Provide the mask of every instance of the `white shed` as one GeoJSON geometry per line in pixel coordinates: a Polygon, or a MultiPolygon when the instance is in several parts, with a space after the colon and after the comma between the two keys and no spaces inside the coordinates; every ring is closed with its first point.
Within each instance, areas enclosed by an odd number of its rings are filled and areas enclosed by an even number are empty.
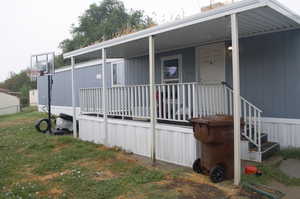
{"type": "Polygon", "coordinates": [[[32,90],[30,90],[29,93],[30,106],[37,106],[38,104],[38,90],[36,89],[32,90]]]}
{"type": "Polygon", "coordinates": [[[20,111],[20,99],[18,97],[11,94],[10,93],[8,90],[4,89],[0,89],[0,115],[3,115],[16,113],[20,111]]]}

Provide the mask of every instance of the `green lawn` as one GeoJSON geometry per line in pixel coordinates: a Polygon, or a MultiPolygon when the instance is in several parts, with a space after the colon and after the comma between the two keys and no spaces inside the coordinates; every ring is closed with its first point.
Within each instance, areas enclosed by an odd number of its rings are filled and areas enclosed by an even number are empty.
{"type": "Polygon", "coordinates": [[[277,153],[273,158],[273,159],[278,161],[269,161],[271,160],[262,163],[262,164],[255,163],[251,163],[251,165],[255,165],[261,170],[263,174],[262,176],[248,175],[243,175],[242,180],[243,182],[247,183],[251,183],[268,184],[274,181],[276,181],[285,185],[290,186],[300,186],[300,179],[298,178],[293,178],[289,177],[282,172],[279,168],[279,167],[281,163],[285,159],[300,159],[300,149],[298,148],[292,148],[290,149],[285,149],[277,153]]]}
{"type": "Polygon", "coordinates": [[[217,185],[212,185],[209,181],[207,177],[195,174],[188,169],[173,167],[168,165],[152,167],[147,160],[124,152],[118,149],[111,149],[103,146],[81,141],[70,136],[58,137],[37,133],[34,128],[34,121],[46,115],[29,110],[14,115],[4,116],[0,116],[0,198],[22,198],[26,199],[31,198],[86,198],[90,199],[97,198],[102,199],[117,198],[121,199],[130,198],[135,198],[139,199],[146,198],[180,198],[184,199],[193,198],[202,199],[211,198],[231,198],[229,196],[240,194],[238,189],[231,187],[231,182],[227,182],[217,185]]]}

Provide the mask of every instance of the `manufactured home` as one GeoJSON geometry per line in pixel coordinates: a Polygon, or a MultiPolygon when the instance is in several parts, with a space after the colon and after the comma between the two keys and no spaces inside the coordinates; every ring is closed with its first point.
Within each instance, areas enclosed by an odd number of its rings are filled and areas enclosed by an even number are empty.
{"type": "MultiPolygon", "coordinates": [[[[59,69],[55,70],[55,74],[53,77],[52,94],[51,99],[52,97],[52,114],[58,115],[61,113],[72,115],[73,114],[72,107],[72,91],[71,74],[71,70],[72,70],[70,66],[66,66],[59,69]]],[[[80,80],[75,82],[76,112],[78,116],[80,114],[79,99],[79,88],[83,88],[94,89],[96,91],[99,86],[102,86],[101,76],[102,66],[101,60],[94,59],[89,61],[81,62],[75,65],[75,79],[80,80]]],[[[112,59],[107,61],[106,65],[109,70],[106,71],[106,80],[109,87],[124,85],[124,61],[121,59],[112,59]]],[[[38,100],[38,109],[42,112],[47,111],[48,97],[48,83],[47,76],[40,76],[37,80],[38,100]]],[[[93,94],[96,96],[96,93],[93,94]]]]}
{"type": "MultiPolygon", "coordinates": [[[[95,80],[95,89],[86,84],[87,78],[81,78],[75,75],[73,80],[75,85],[73,91],[61,88],[53,91],[55,95],[66,95],[60,99],[68,99],[67,105],[75,108],[79,107],[77,119],[79,123],[79,132],[74,134],[80,139],[110,146],[117,146],[137,154],[184,166],[191,166],[199,156],[199,144],[193,136],[193,131],[188,119],[219,114],[233,115],[235,126],[235,167],[239,167],[239,158],[260,162],[280,147],[300,147],[300,102],[298,98],[300,91],[300,59],[298,55],[300,51],[300,17],[274,0],[245,0],[179,20],[113,39],[64,54],[64,59],[71,59],[72,63],[88,59],[101,59],[102,65],[106,66],[108,59],[122,58],[124,62],[124,84],[111,86],[106,82],[111,78],[105,75],[101,80],[95,80]],[[241,130],[240,123],[242,119],[246,125],[241,130]],[[72,93],[79,96],[71,100],[72,93]]],[[[108,67],[103,67],[101,74],[110,71],[108,67]]],[[[77,73],[76,67],[70,73],[77,73]]],[[[71,74],[67,78],[70,85],[71,74]]]]}

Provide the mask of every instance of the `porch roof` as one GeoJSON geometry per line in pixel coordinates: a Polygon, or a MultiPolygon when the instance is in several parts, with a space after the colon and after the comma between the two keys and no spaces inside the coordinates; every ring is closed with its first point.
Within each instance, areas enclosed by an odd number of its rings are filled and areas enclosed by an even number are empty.
{"type": "Polygon", "coordinates": [[[134,33],[106,41],[83,48],[73,51],[64,54],[64,58],[76,57],[76,59],[92,59],[101,58],[101,48],[107,48],[107,58],[125,58],[139,56],[148,54],[148,36],[155,36],[156,52],[160,52],[175,49],[194,46],[223,41],[231,39],[230,15],[236,12],[239,22],[239,37],[241,38],[270,33],[295,29],[300,28],[300,17],[289,10],[275,0],[245,0],[203,13],[198,14],[176,21],[160,25],[134,33]]]}

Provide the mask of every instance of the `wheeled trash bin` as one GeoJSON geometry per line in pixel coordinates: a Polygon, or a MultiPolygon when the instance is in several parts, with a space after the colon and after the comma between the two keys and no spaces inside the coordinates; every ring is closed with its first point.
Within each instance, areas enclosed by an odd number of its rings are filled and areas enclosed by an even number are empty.
{"type": "Polygon", "coordinates": [[[234,138],[233,117],[224,115],[218,115],[214,116],[199,118],[193,118],[191,121],[193,128],[195,138],[201,142],[201,158],[195,160],[193,166],[193,170],[198,173],[202,173],[210,176],[212,182],[217,183],[222,181],[225,179],[232,179],[234,174],[234,138]]]}

